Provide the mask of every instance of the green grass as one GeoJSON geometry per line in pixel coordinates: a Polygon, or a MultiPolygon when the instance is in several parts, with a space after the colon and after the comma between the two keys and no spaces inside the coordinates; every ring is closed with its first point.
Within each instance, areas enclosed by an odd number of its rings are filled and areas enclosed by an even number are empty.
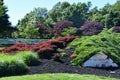
{"type": "Polygon", "coordinates": [[[38,74],[34,75],[31,75],[21,76],[7,77],[0,78],[0,80],[119,80],[114,78],[109,78],[100,76],[90,75],[86,75],[72,74],[38,74]]]}

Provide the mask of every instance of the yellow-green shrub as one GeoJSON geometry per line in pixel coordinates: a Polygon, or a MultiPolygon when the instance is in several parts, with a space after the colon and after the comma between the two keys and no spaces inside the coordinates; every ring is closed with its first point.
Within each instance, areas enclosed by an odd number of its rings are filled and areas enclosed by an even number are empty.
{"type": "Polygon", "coordinates": [[[0,76],[4,76],[11,75],[20,74],[26,72],[28,70],[28,66],[26,65],[22,59],[17,58],[17,57],[12,55],[8,55],[1,53],[0,56],[0,76]]]}
{"type": "Polygon", "coordinates": [[[22,52],[18,52],[16,55],[18,58],[23,59],[26,64],[29,65],[38,65],[39,63],[39,58],[38,54],[32,51],[20,51],[22,52]]]}

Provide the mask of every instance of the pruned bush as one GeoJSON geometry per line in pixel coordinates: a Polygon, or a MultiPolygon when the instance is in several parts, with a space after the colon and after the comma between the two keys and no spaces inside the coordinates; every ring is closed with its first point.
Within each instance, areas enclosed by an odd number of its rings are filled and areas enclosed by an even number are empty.
{"type": "Polygon", "coordinates": [[[39,58],[38,54],[32,51],[20,51],[22,52],[18,52],[17,55],[20,59],[23,59],[26,64],[29,65],[38,65],[39,63],[39,58]]]}
{"type": "Polygon", "coordinates": [[[28,67],[24,62],[23,60],[18,58],[19,57],[8,55],[1,53],[0,56],[1,57],[0,60],[0,76],[14,75],[19,74],[25,73],[28,69],[28,67]]]}
{"type": "Polygon", "coordinates": [[[99,33],[103,30],[104,26],[99,22],[86,21],[82,27],[81,26],[80,30],[82,34],[82,35],[86,35],[90,36],[91,35],[95,35],[99,33]]]}
{"type": "Polygon", "coordinates": [[[113,32],[120,33],[120,26],[114,26],[112,29],[113,32]]]}
{"type": "Polygon", "coordinates": [[[61,36],[61,34],[64,30],[64,29],[69,27],[73,25],[73,22],[65,20],[64,21],[60,21],[56,23],[53,30],[54,34],[54,36],[61,36]]]}

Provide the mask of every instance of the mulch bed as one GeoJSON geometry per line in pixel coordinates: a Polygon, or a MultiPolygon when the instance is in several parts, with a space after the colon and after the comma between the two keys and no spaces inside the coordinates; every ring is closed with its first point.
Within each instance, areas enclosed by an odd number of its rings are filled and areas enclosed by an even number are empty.
{"type": "Polygon", "coordinates": [[[120,69],[119,68],[117,69],[102,69],[90,68],[86,68],[78,66],[73,66],[63,63],[50,60],[44,59],[42,60],[41,61],[40,65],[36,66],[32,66],[29,68],[29,72],[26,74],[35,74],[50,73],[69,73],[84,74],[91,74],[101,76],[112,77],[116,78],[120,78],[120,69]]]}
{"type": "MultiPolygon", "coordinates": [[[[101,76],[112,77],[116,78],[120,78],[120,68],[102,68],[104,69],[100,68],[102,69],[98,68],[87,68],[79,66],[73,66],[70,64],[71,58],[69,57],[66,57],[62,58],[58,61],[51,60],[47,59],[42,59],[40,60],[40,64],[37,66],[30,66],[29,71],[29,72],[25,74],[35,74],[50,73],[68,73],[73,74],[71,73],[82,74],[91,74],[101,76]]],[[[69,50],[68,52],[67,50],[68,55],[70,55],[70,52],[73,52],[69,50]]]]}

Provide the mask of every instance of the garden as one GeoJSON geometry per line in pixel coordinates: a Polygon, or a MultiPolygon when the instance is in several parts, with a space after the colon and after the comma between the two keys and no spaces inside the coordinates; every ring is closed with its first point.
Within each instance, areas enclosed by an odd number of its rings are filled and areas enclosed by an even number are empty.
{"type": "Polygon", "coordinates": [[[120,0],[116,1],[114,5],[106,4],[103,8],[99,9],[96,8],[90,9],[91,2],[85,3],[70,4],[69,2],[59,2],[49,11],[45,8],[36,8],[32,11],[24,16],[21,20],[19,20],[17,26],[12,26],[8,20],[7,8],[4,4],[3,0],[0,0],[0,14],[0,71],[0,80],[37,80],[74,80],[120,80],[120,16],[120,0]]]}
{"type": "MultiPolygon", "coordinates": [[[[42,42],[35,44],[18,43],[11,46],[6,47],[0,50],[1,54],[0,66],[1,68],[0,76],[11,76],[20,75],[43,74],[44,76],[51,75],[49,76],[56,75],[65,76],[69,78],[69,75],[73,75],[75,75],[72,77],[75,79],[78,79],[76,78],[73,77],[76,76],[75,74],[83,74],[78,76],[81,76],[79,77],[87,76],[91,78],[92,79],[92,75],[98,75],[96,76],[96,79],[105,79],[107,80],[107,77],[119,78],[120,73],[118,72],[120,71],[119,67],[102,67],[104,68],[86,67],[82,66],[82,63],[84,63],[79,61],[85,61],[83,59],[87,59],[88,58],[84,58],[85,55],[86,54],[82,52],[84,55],[80,55],[76,53],[82,53],[80,52],[76,52],[77,49],[81,47],[78,47],[75,48],[77,42],[77,47],[78,46],[79,46],[78,44],[85,44],[85,48],[88,43],[89,45],[90,43],[88,42],[84,43],[82,40],[82,38],[80,38],[77,36],[64,36],[66,37],[62,37],[52,40],[50,40],[42,42]],[[68,76],[68,74],[58,74],[60,73],[70,73],[68,76]],[[106,77],[98,77],[97,76],[107,76],[106,77]],[[81,56],[83,57],[82,60],[80,57],[81,56]],[[84,75],[86,74],[92,74],[90,75],[84,75]],[[50,74],[45,74],[47,73],[52,73],[50,74]],[[81,43],[79,42],[80,40],[81,42],[81,43]],[[55,74],[56,72],[57,74],[55,74]]],[[[118,57],[117,53],[115,54],[113,54],[113,59],[115,58],[115,60],[118,65],[119,65],[120,61],[118,57]],[[118,58],[118,61],[117,59],[118,58]],[[114,56],[115,55],[115,57],[114,56]]],[[[108,34],[106,30],[99,34],[100,35],[100,39],[103,38],[103,36],[101,38],[101,35],[109,35],[108,34]]],[[[89,47],[90,49],[93,48],[92,44],[96,44],[93,42],[89,47]]],[[[104,37],[107,40],[107,39],[111,38],[111,36],[104,37]]],[[[89,51],[88,56],[89,57],[92,52],[89,51]]],[[[29,76],[24,76],[26,77],[26,79],[31,77],[29,76]]],[[[106,44],[103,46],[111,46],[106,44]]],[[[35,75],[37,79],[37,76],[42,76],[40,75],[35,75]]],[[[98,51],[99,49],[94,52],[100,51],[98,51]]],[[[117,33],[115,33],[116,35],[117,37],[117,33]]],[[[103,43],[99,43],[100,45],[103,43]]],[[[113,37],[111,40],[114,39],[113,37]]],[[[89,49],[86,48],[88,51],[89,49]]],[[[105,50],[100,49],[103,51],[105,50]]],[[[82,47],[83,49],[84,47],[84,46],[82,47]]],[[[57,77],[55,78],[56,80],[57,78],[57,77]]],[[[92,39],[87,39],[90,40],[92,39]]],[[[7,77],[6,79],[8,80],[7,77]]],[[[108,32],[110,32],[109,30],[108,32]]],[[[92,37],[94,37],[93,35],[92,37]]],[[[94,39],[96,39],[95,37],[94,39]]],[[[98,37],[97,39],[99,39],[98,37]]],[[[104,47],[103,49],[105,49],[104,47]]],[[[81,51],[80,49],[79,51],[81,51]]],[[[93,76],[94,78],[95,76],[93,76]]],[[[52,78],[54,79],[54,77],[52,78]]],[[[32,80],[32,78],[30,79],[32,80]]],[[[60,79],[62,80],[62,78],[60,79]]],[[[59,80],[59,77],[58,78],[59,80]]]]}

